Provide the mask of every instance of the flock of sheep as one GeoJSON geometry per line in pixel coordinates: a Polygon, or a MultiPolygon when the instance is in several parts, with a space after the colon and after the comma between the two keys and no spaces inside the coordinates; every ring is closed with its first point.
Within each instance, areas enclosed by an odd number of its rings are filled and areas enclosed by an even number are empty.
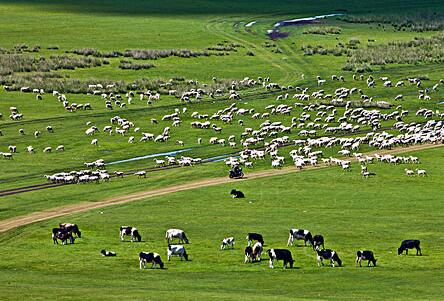
{"type": "MultiPolygon", "coordinates": [[[[212,131],[215,135],[208,138],[208,144],[226,146],[239,150],[239,156],[226,160],[227,165],[242,165],[253,168],[254,161],[269,157],[273,168],[280,168],[289,156],[296,167],[301,169],[308,165],[317,165],[321,159],[326,164],[336,164],[349,171],[351,161],[331,156],[325,157],[323,151],[333,147],[339,147],[338,155],[345,158],[353,152],[363,166],[362,173],[365,178],[370,174],[366,168],[365,156],[359,155],[358,150],[365,145],[381,150],[396,147],[427,143],[440,143],[444,141],[443,113],[422,108],[415,112],[416,118],[424,118],[424,122],[404,122],[404,119],[413,114],[399,105],[393,111],[389,102],[376,102],[361,89],[340,87],[328,94],[324,89],[312,91],[307,87],[283,86],[277,83],[271,83],[269,78],[260,77],[256,80],[246,78],[240,81],[234,81],[228,94],[218,90],[210,92],[202,88],[193,88],[180,94],[175,90],[170,90],[169,94],[174,95],[184,102],[190,103],[201,99],[227,95],[229,99],[239,100],[241,96],[238,92],[239,87],[258,87],[263,86],[266,91],[285,92],[276,97],[277,104],[269,104],[260,112],[239,102],[235,102],[224,108],[210,113],[203,113],[196,111],[189,112],[187,107],[177,108],[159,120],[151,117],[151,124],[166,124],[160,133],[145,132],[131,120],[116,115],[110,119],[110,124],[103,127],[102,132],[108,135],[115,134],[122,137],[128,137],[128,144],[153,142],[162,143],[169,141],[176,128],[183,126],[183,119],[191,119],[190,125],[192,131],[212,131]],[[237,125],[240,134],[223,135],[225,126],[237,125]],[[257,128],[245,125],[251,120],[263,120],[257,128]],[[297,146],[286,154],[281,154],[281,146],[297,146]],[[271,121],[272,118],[279,120],[281,116],[291,116],[291,122],[271,121]],[[389,132],[382,129],[383,124],[393,122],[389,132]],[[282,103],[290,98],[296,99],[301,102],[290,104],[282,103]],[[371,106],[385,108],[383,110],[371,106]]],[[[93,165],[98,171],[91,170],[60,173],[47,176],[50,181],[59,181],[64,177],[66,182],[96,182],[100,180],[106,181],[111,177],[107,171],[93,165]]],[[[136,93],[130,90],[123,96],[114,92],[106,92],[114,89],[112,85],[106,87],[96,84],[88,86],[92,94],[101,96],[105,100],[105,105],[121,103],[133,104],[136,93]]],[[[442,80],[427,89],[419,78],[410,78],[406,81],[418,90],[420,100],[429,100],[431,96],[439,90],[442,80]]],[[[174,165],[189,166],[201,163],[201,158],[183,157],[179,159],[171,156],[164,159],[158,158],[154,159],[156,166],[174,165]]],[[[387,77],[374,78],[370,75],[367,79],[368,90],[380,84],[387,89],[402,89],[406,84],[401,80],[392,85],[392,80],[387,77]]],[[[81,104],[70,102],[65,95],[56,91],[52,91],[52,96],[62,103],[64,108],[91,109],[91,103],[81,104]]],[[[139,92],[139,100],[160,101],[160,94],[155,91],[139,92]]],[[[97,136],[101,130],[89,120],[84,134],[88,136],[97,136]]],[[[5,159],[12,159],[17,149],[17,145],[10,145],[7,152],[0,153],[5,159]]],[[[24,117],[16,107],[11,107],[11,120],[17,120],[24,117]]],[[[22,91],[34,91],[40,101],[46,91],[28,88],[22,91]]],[[[330,81],[344,83],[345,77],[333,75],[330,81]]],[[[93,137],[90,144],[99,147],[100,137],[93,137]]],[[[317,76],[317,86],[323,86],[327,80],[317,76]]],[[[24,149],[32,155],[36,149],[30,144],[24,149]]],[[[59,152],[65,151],[65,145],[57,145],[54,150],[59,152]]],[[[51,145],[41,149],[45,154],[53,151],[51,145]]],[[[34,131],[35,139],[41,139],[42,131],[34,131]]],[[[197,137],[197,144],[206,144],[204,137],[197,137]]],[[[147,173],[142,170],[135,173],[136,176],[145,177],[147,173]]],[[[186,143],[178,138],[174,143],[183,147],[186,143]]],[[[363,76],[353,76],[353,81],[364,81],[363,76]]],[[[46,129],[49,134],[55,131],[50,124],[46,129]]],[[[394,98],[396,102],[405,98],[400,94],[394,98]]],[[[426,175],[425,170],[417,170],[418,175],[426,175]]],[[[25,135],[24,129],[20,128],[19,135],[25,135]]],[[[407,174],[412,175],[410,169],[407,174]]]]}

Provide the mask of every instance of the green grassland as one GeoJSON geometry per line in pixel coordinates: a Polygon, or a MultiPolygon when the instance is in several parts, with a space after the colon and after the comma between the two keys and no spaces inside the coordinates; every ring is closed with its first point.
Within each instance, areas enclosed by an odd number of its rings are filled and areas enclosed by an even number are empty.
{"type": "MultiPolygon", "coordinates": [[[[0,299],[130,299],[241,300],[251,298],[262,300],[317,299],[324,300],[440,299],[443,293],[439,280],[443,277],[442,236],[443,220],[442,193],[444,159],[442,147],[414,152],[430,176],[426,178],[406,178],[404,168],[417,168],[412,165],[391,166],[378,163],[368,167],[376,176],[362,179],[357,163],[352,165],[352,173],[341,172],[338,166],[261,179],[242,181],[234,184],[248,195],[246,200],[233,200],[227,195],[233,184],[207,187],[36,223],[0,234],[0,299]],[[269,269],[267,260],[257,264],[243,264],[244,237],[249,230],[264,234],[266,247],[285,247],[289,227],[307,228],[326,237],[326,247],[336,250],[345,262],[344,268],[317,268],[313,250],[299,246],[291,248],[296,260],[296,270],[269,269]],[[191,262],[181,262],[175,257],[164,271],[139,271],[137,257],[139,251],[157,251],[166,259],[164,232],[169,227],[183,228],[190,237],[191,262]],[[84,235],[75,245],[52,246],[49,230],[63,220],[78,223],[84,235]],[[421,239],[424,256],[397,257],[396,250],[402,239],[421,239]],[[144,239],[143,243],[120,243],[116,230],[123,224],[138,226],[144,239]],[[378,259],[378,267],[357,269],[354,265],[355,252],[360,249],[372,249],[378,259]],[[236,249],[222,252],[218,250],[220,241],[231,234],[237,238],[236,249]],[[118,258],[102,258],[98,252],[103,248],[117,251],[118,258]]],[[[70,52],[75,49],[92,48],[105,52],[132,49],[183,49],[203,51],[220,43],[233,43],[239,46],[225,54],[187,58],[171,57],[147,60],[120,57],[106,58],[109,63],[96,67],[44,72],[88,84],[101,80],[122,81],[127,85],[141,79],[167,81],[172,77],[198,81],[211,87],[213,80],[237,80],[269,76],[272,82],[309,88],[310,93],[322,88],[329,94],[339,87],[360,89],[377,101],[389,101],[410,111],[404,122],[427,122],[425,118],[414,114],[418,108],[443,111],[444,86],[431,93],[431,101],[418,100],[418,89],[407,84],[401,88],[367,87],[366,81],[352,81],[352,72],[342,71],[348,55],[305,55],[301,47],[307,45],[331,48],[359,39],[358,49],[435,36],[437,31],[396,31],[389,25],[347,23],[336,18],[323,19],[319,26],[334,26],[341,29],[340,34],[303,34],[310,25],[282,27],[289,37],[272,41],[265,34],[277,21],[332,13],[388,15],[444,14],[442,1],[264,1],[103,1],[0,1],[0,49],[10,50],[17,45],[40,46],[40,52],[25,54],[45,58],[55,55],[84,58],[70,52]],[[123,58],[135,63],[150,63],[156,67],[146,70],[121,70],[118,65],[123,58]],[[342,83],[329,80],[332,74],[343,75],[346,80],[342,83]],[[316,85],[316,75],[329,79],[321,88],[316,85]],[[404,94],[403,102],[392,101],[397,94],[404,94]],[[245,24],[258,21],[248,29],[245,24]]],[[[49,91],[38,102],[33,93],[0,91],[0,132],[0,152],[7,152],[10,144],[19,148],[12,160],[0,159],[0,190],[45,183],[44,174],[84,169],[83,163],[103,158],[107,163],[152,154],[188,149],[183,155],[208,158],[239,152],[240,133],[247,127],[257,129],[265,119],[253,119],[249,116],[235,116],[231,125],[212,120],[223,129],[222,134],[190,127],[192,111],[210,115],[231,105],[264,113],[269,104],[294,104],[295,99],[276,101],[276,97],[284,92],[267,92],[260,86],[240,90],[242,101],[226,101],[226,95],[185,104],[175,97],[162,94],[160,100],[148,105],[136,95],[133,104],[109,111],[100,96],[66,93],[69,102],[91,103],[92,110],[69,113],[49,91]],[[181,114],[182,126],[171,128],[171,139],[166,143],[139,142],[142,132],[160,134],[172,121],[161,121],[162,116],[187,107],[187,114],[181,114]],[[101,131],[116,114],[133,122],[141,131],[111,136],[101,131]],[[227,138],[236,135],[237,148],[208,144],[210,137],[227,138]],[[16,106],[25,117],[14,122],[8,118],[10,106],[16,106]],[[65,145],[65,152],[42,153],[44,147],[65,145]],[[101,130],[93,136],[85,136],[85,130],[93,124],[101,130]],[[31,144],[37,153],[30,155],[24,150],[31,144]],[[98,138],[99,147],[89,145],[93,138],[98,138]],[[54,127],[54,133],[46,133],[47,125],[54,127]],[[42,131],[42,137],[34,138],[34,131],[42,131]],[[152,117],[160,121],[157,125],[150,123],[152,117]],[[133,144],[127,143],[130,136],[136,137],[133,144]],[[182,140],[186,145],[179,146],[175,140],[182,140]],[[237,124],[241,118],[245,123],[243,127],[237,124]],[[21,127],[27,135],[18,134],[21,127]]],[[[0,197],[0,220],[70,204],[97,201],[112,197],[225,175],[228,169],[223,161],[191,167],[149,172],[146,179],[138,179],[133,175],[96,184],[72,185],[0,197]]],[[[421,76],[424,87],[430,88],[444,78],[442,63],[374,65],[364,76],[388,76],[393,82],[421,76]]],[[[152,158],[106,166],[107,170],[128,172],[155,167],[152,158]]],[[[301,115],[302,107],[294,107],[291,116],[273,115],[266,119],[290,125],[292,117],[301,115]]],[[[270,159],[255,162],[252,171],[270,169],[270,159]]],[[[286,157],[286,165],[291,165],[290,151],[294,146],[280,148],[280,154],[286,157]]],[[[390,128],[396,120],[382,121],[383,128],[390,133],[400,134],[390,128]]],[[[14,77],[42,76],[35,72],[14,72],[14,77]]],[[[324,156],[337,156],[338,147],[324,150],[324,156]]],[[[293,129],[289,139],[299,139],[299,129],[293,129]]],[[[376,150],[365,145],[359,151],[364,152],[376,150]]],[[[8,76],[0,76],[0,81],[5,84],[8,76]]],[[[368,126],[360,126],[363,132],[371,130],[368,126]]],[[[339,116],[345,108],[337,107],[339,116]]]]}
{"type": "Polygon", "coordinates": [[[443,209],[440,194],[444,161],[442,148],[413,153],[423,159],[421,165],[431,173],[428,178],[406,178],[403,174],[403,167],[378,164],[370,166],[377,175],[364,181],[357,172],[342,173],[333,168],[315,170],[261,180],[242,181],[234,185],[246,193],[247,199],[234,200],[227,194],[234,184],[229,184],[177,193],[121,206],[116,206],[38,223],[14,230],[2,236],[0,249],[5,259],[0,263],[2,296],[6,300],[17,298],[17,294],[28,299],[38,298],[77,299],[146,299],[182,298],[186,300],[211,298],[222,299],[244,299],[253,295],[261,300],[316,299],[333,300],[356,299],[409,299],[415,295],[425,299],[440,299],[443,258],[439,250],[444,244],[441,236],[443,209]],[[280,264],[273,270],[269,269],[267,260],[254,264],[243,264],[244,237],[248,231],[256,231],[264,235],[266,247],[285,247],[289,227],[301,227],[326,236],[326,246],[337,251],[344,262],[343,268],[317,267],[314,253],[310,247],[302,247],[301,242],[290,248],[296,260],[296,269],[283,271],[280,264]],[[187,262],[174,258],[166,266],[166,271],[152,270],[139,271],[137,258],[139,250],[156,251],[166,258],[164,231],[172,227],[185,228],[191,243],[187,247],[191,261],[187,262]],[[82,225],[82,237],[73,245],[53,246],[47,230],[67,219],[82,225]],[[401,239],[420,238],[424,256],[397,256],[396,251],[401,239]],[[143,239],[141,243],[119,242],[118,226],[131,223],[139,228],[143,239]],[[376,268],[355,268],[355,252],[360,249],[372,249],[379,262],[376,268]],[[233,235],[237,241],[234,250],[219,251],[220,239],[233,235]],[[117,258],[102,258],[98,252],[103,248],[118,252],[117,258]]]}

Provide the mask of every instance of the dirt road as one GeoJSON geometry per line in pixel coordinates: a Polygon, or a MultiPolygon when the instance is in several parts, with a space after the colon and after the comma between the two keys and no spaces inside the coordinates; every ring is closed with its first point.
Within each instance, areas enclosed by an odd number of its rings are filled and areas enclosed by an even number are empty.
{"type": "MultiPolygon", "coordinates": [[[[167,194],[187,190],[232,182],[235,180],[223,177],[209,179],[203,180],[167,187],[153,190],[134,193],[124,196],[115,197],[93,202],[86,202],[59,207],[7,219],[0,222],[0,233],[8,231],[17,227],[53,218],[86,211],[113,205],[117,205],[167,194]]],[[[307,167],[302,170],[298,170],[293,166],[289,166],[284,168],[248,173],[247,177],[239,181],[242,181],[280,175],[308,170],[324,168],[330,167],[322,165],[317,167],[307,167]]],[[[406,148],[400,148],[389,150],[377,151],[366,154],[371,155],[376,153],[381,154],[397,154],[431,148],[441,147],[443,144],[434,145],[426,144],[413,146],[406,148]]],[[[351,160],[355,160],[353,157],[351,160]]]]}

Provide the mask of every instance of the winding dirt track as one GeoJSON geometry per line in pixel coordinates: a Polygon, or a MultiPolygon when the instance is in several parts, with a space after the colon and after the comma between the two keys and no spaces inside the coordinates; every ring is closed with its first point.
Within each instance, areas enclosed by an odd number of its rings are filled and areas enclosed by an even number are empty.
{"type": "MultiPolygon", "coordinates": [[[[227,183],[234,181],[227,177],[220,177],[205,180],[201,180],[193,182],[167,187],[149,191],[145,191],[134,193],[124,196],[115,197],[93,202],[86,202],[59,207],[7,219],[0,222],[0,234],[18,227],[53,218],[100,208],[108,206],[117,205],[176,192],[227,183]]],[[[302,172],[291,165],[284,168],[250,173],[244,179],[235,181],[243,181],[297,172],[302,172]]],[[[376,154],[396,154],[444,146],[444,144],[440,144],[434,145],[426,144],[413,146],[406,148],[398,148],[390,150],[378,151],[367,153],[369,155],[376,154]]],[[[320,166],[316,167],[307,167],[301,171],[308,170],[326,168],[330,166],[320,166]]],[[[353,157],[349,160],[355,160],[353,157]]]]}

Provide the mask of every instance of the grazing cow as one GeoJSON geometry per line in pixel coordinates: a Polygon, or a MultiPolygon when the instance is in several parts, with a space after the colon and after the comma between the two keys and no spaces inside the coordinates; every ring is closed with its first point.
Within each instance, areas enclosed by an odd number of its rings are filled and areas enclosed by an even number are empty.
{"type": "Polygon", "coordinates": [[[188,261],[188,255],[183,245],[168,245],[168,249],[167,253],[168,257],[168,260],[169,262],[172,255],[176,255],[180,257],[180,258],[182,262],[182,258],[185,258],[186,261],[188,261]]]}
{"type": "Polygon", "coordinates": [[[401,255],[404,251],[404,250],[406,251],[406,255],[408,255],[408,249],[412,249],[415,248],[416,250],[416,255],[422,255],[421,249],[420,246],[420,241],[418,240],[405,240],[403,241],[402,241],[401,245],[398,249],[398,255],[401,255]]]}
{"type": "Polygon", "coordinates": [[[112,251],[101,250],[101,252],[102,256],[109,257],[115,257],[116,255],[116,253],[112,251]]]}
{"type": "Polygon", "coordinates": [[[65,245],[67,240],[71,241],[70,242],[70,244],[74,244],[74,242],[75,238],[72,235],[72,233],[67,231],[63,229],[57,228],[53,228],[52,231],[53,244],[58,244],[58,240],[59,238],[62,242],[62,245],[65,245]]]}
{"type": "Polygon", "coordinates": [[[326,248],[324,246],[324,237],[321,235],[315,235],[313,238],[313,249],[315,250],[319,245],[319,248],[322,244],[322,249],[326,248]]]}
{"type": "Polygon", "coordinates": [[[294,261],[292,257],[292,255],[290,251],[286,249],[268,249],[267,252],[270,259],[269,260],[269,264],[270,268],[274,268],[274,260],[283,260],[283,267],[286,268],[288,263],[292,269],[294,261]]]}
{"type": "Polygon", "coordinates": [[[263,245],[264,245],[263,235],[256,233],[248,233],[247,237],[246,238],[248,241],[248,246],[251,246],[251,242],[254,240],[258,241],[259,242],[263,245]]]}
{"type": "Polygon", "coordinates": [[[253,249],[251,246],[247,246],[245,249],[244,254],[245,252],[245,258],[244,263],[251,262],[252,259],[253,249]]]}
{"type": "Polygon", "coordinates": [[[261,261],[261,256],[263,249],[262,243],[258,242],[256,242],[253,247],[249,246],[248,245],[245,249],[245,263],[249,262],[260,261],[261,261]]]}
{"type": "Polygon", "coordinates": [[[77,236],[77,237],[81,238],[81,233],[77,225],[76,224],[66,223],[60,223],[59,225],[60,229],[63,229],[67,231],[67,232],[71,232],[77,236]]]}
{"type": "Polygon", "coordinates": [[[129,226],[121,226],[120,229],[120,238],[123,242],[125,234],[126,235],[130,235],[131,237],[131,242],[135,241],[136,239],[139,243],[141,241],[141,237],[137,228],[129,226]]]}
{"type": "Polygon", "coordinates": [[[170,243],[170,241],[174,238],[178,238],[179,242],[179,244],[184,242],[189,245],[189,241],[184,231],[179,229],[170,229],[166,231],[165,239],[167,239],[169,245],[170,243]]]}
{"type": "Polygon", "coordinates": [[[244,198],[245,196],[243,192],[233,189],[232,189],[230,193],[231,194],[233,198],[244,198]]]}
{"type": "Polygon", "coordinates": [[[377,261],[374,257],[374,255],[372,251],[365,251],[359,250],[361,251],[357,251],[356,264],[357,267],[358,263],[359,263],[360,268],[362,266],[361,263],[362,260],[368,260],[368,266],[370,266],[370,263],[373,263],[373,266],[376,266],[376,261],[377,261]]]}
{"type": "Polygon", "coordinates": [[[342,266],[342,262],[337,253],[334,251],[330,249],[324,249],[320,250],[320,248],[318,248],[316,249],[317,255],[317,263],[319,267],[321,263],[323,265],[324,265],[323,260],[329,260],[331,261],[331,265],[332,267],[336,266],[334,264],[335,260],[337,262],[339,266],[342,266]]]}
{"type": "Polygon", "coordinates": [[[150,262],[152,263],[152,267],[150,268],[155,268],[158,263],[161,269],[165,268],[164,267],[164,264],[161,259],[160,255],[158,253],[148,252],[140,252],[139,255],[139,265],[140,269],[145,268],[146,268],[146,263],[150,262]]]}
{"type": "Polygon", "coordinates": [[[235,241],[234,237],[230,237],[223,239],[223,240],[221,244],[220,249],[223,250],[228,246],[231,246],[231,248],[234,248],[235,241]]]}
{"type": "Polygon", "coordinates": [[[304,244],[306,247],[307,242],[311,245],[313,245],[313,238],[309,230],[295,229],[290,229],[290,232],[288,241],[287,245],[293,245],[294,239],[300,240],[304,240],[304,244]]]}

